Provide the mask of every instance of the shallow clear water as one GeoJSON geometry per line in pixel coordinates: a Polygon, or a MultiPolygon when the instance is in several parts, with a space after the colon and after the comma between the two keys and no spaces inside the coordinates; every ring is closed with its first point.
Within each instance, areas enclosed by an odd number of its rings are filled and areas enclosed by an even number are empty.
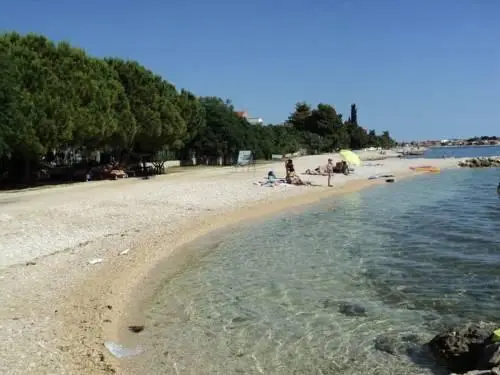
{"type": "Polygon", "coordinates": [[[147,314],[147,329],[137,337],[146,351],[144,355],[133,360],[144,374],[400,374],[437,374],[421,345],[449,324],[466,321],[500,322],[500,198],[496,191],[499,175],[498,169],[448,171],[375,187],[339,198],[324,201],[319,205],[234,230],[218,239],[205,240],[205,245],[192,253],[198,255],[177,272],[166,279],[147,314]]]}

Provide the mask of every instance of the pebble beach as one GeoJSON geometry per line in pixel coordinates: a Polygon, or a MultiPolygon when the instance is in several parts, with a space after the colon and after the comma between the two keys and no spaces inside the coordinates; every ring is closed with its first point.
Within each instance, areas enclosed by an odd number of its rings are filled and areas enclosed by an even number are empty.
{"type": "MultiPolygon", "coordinates": [[[[365,188],[373,184],[384,183],[383,179],[368,180],[371,175],[394,174],[396,180],[416,175],[409,167],[421,165],[431,165],[441,169],[458,167],[459,159],[389,159],[365,162],[349,176],[334,175],[332,188],[327,187],[327,177],[301,175],[302,179],[318,186],[290,186],[262,187],[255,183],[264,178],[270,169],[280,176],[284,174],[283,163],[273,163],[252,167],[194,168],[188,171],[156,177],[150,180],[131,179],[87,183],[22,191],[0,193],[0,284],[3,292],[0,299],[0,371],[4,374],[94,374],[121,373],[117,362],[104,347],[104,341],[118,339],[130,306],[140,296],[146,298],[148,294],[138,289],[151,274],[152,269],[181,246],[214,230],[238,222],[257,219],[292,206],[316,202],[322,198],[365,188]]],[[[331,154],[294,158],[295,169],[300,173],[324,164],[331,154]]],[[[334,160],[340,160],[339,155],[333,155],[334,160]]]]}

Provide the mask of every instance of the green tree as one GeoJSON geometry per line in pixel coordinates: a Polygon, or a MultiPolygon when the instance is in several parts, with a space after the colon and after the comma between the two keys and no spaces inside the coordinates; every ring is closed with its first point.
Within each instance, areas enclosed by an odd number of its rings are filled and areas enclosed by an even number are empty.
{"type": "Polygon", "coordinates": [[[203,155],[207,157],[219,157],[225,160],[232,156],[242,146],[244,141],[243,137],[244,133],[241,119],[236,114],[233,107],[228,102],[216,97],[205,97],[200,99],[204,109],[206,125],[196,136],[194,144],[198,155],[203,155]]]}
{"type": "Polygon", "coordinates": [[[348,122],[346,125],[347,130],[350,136],[350,148],[355,149],[361,149],[368,146],[370,144],[368,135],[364,129],[353,123],[348,122]]]}
{"type": "MultiPolygon", "coordinates": [[[[181,110],[177,105],[178,101],[175,87],[135,62],[118,59],[107,59],[106,61],[114,70],[124,90],[131,116],[127,114],[128,122],[127,130],[121,134],[120,139],[133,140],[136,148],[142,152],[153,153],[165,149],[181,149],[188,130],[186,121],[181,114],[181,110]]],[[[122,104],[127,108],[126,100],[123,98],[122,104]]]]}
{"type": "Polygon", "coordinates": [[[179,109],[179,112],[186,124],[186,132],[185,136],[182,140],[182,145],[181,156],[187,159],[191,157],[194,150],[194,146],[193,143],[198,135],[202,133],[206,125],[206,117],[205,108],[197,97],[192,93],[183,89],[177,97],[176,99],[176,103],[179,109]]]}
{"type": "Polygon", "coordinates": [[[252,150],[259,158],[270,158],[274,153],[285,154],[305,149],[312,153],[329,152],[338,148],[360,148],[370,146],[391,147],[394,142],[387,131],[378,136],[373,130],[368,133],[358,125],[357,106],[352,104],[349,120],[345,122],[332,105],[320,102],[314,109],[305,102],[296,103],[294,110],[284,125],[252,125],[236,114],[230,100],[213,97],[200,98],[188,90],[177,91],[175,86],[137,62],[114,58],[101,59],[93,57],[66,42],[54,43],[42,35],[7,33],[0,36],[0,169],[8,168],[10,180],[29,180],[36,168],[43,160],[55,160],[54,154],[65,152],[85,154],[94,149],[111,149],[117,155],[132,153],[153,155],[166,150],[188,159],[194,154],[208,159],[220,158],[226,163],[233,162],[238,150],[252,150]]]}
{"type": "Polygon", "coordinates": [[[369,147],[380,147],[380,143],[377,135],[376,134],[375,130],[371,129],[373,130],[369,130],[367,140],[366,142],[369,147]]]}
{"type": "Polygon", "coordinates": [[[289,116],[288,121],[294,128],[300,131],[307,131],[308,121],[312,113],[311,108],[308,103],[302,102],[296,103],[294,112],[289,116]]]}
{"type": "Polygon", "coordinates": [[[350,115],[349,120],[348,118],[348,123],[351,123],[357,126],[358,124],[357,113],[357,109],[356,104],[351,104],[350,115]]]}
{"type": "Polygon", "coordinates": [[[10,55],[5,51],[0,51],[0,157],[4,157],[10,153],[12,144],[12,137],[14,132],[15,126],[19,120],[20,110],[19,106],[20,96],[16,67],[10,55]]]}
{"type": "Polygon", "coordinates": [[[379,146],[386,149],[396,146],[394,141],[390,136],[389,132],[387,131],[383,131],[382,135],[379,136],[379,146]]]}

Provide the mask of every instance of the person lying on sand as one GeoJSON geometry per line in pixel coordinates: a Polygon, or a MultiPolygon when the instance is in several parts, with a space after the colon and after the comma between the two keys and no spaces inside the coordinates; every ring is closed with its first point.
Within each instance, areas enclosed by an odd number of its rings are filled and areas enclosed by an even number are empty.
{"type": "Polygon", "coordinates": [[[284,182],[277,179],[265,179],[267,180],[257,182],[253,184],[257,184],[263,187],[266,186],[270,187],[279,186],[283,184],[284,184],[284,182]]]}
{"type": "Polygon", "coordinates": [[[255,185],[266,186],[270,187],[279,186],[283,184],[286,184],[286,180],[283,178],[278,178],[273,170],[269,170],[268,174],[267,175],[263,180],[258,182],[254,182],[255,185]]]}
{"type": "Polygon", "coordinates": [[[272,170],[271,169],[268,173],[268,180],[275,179],[277,179],[277,177],[274,171],[272,170]]]}
{"type": "Polygon", "coordinates": [[[326,176],[329,174],[325,171],[322,171],[322,168],[319,166],[313,170],[307,169],[304,173],[304,174],[311,175],[317,175],[326,176]]]}

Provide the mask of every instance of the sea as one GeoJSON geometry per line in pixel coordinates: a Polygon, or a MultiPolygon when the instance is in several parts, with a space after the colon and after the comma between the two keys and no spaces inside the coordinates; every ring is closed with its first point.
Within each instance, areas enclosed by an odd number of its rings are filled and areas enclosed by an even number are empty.
{"type": "MultiPolygon", "coordinates": [[[[459,169],[407,179],[324,200],[317,204],[213,234],[190,245],[183,254],[188,254],[175,268],[167,272],[151,304],[146,310],[146,330],[135,337],[143,353],[126,361],[144,374],[295,374],[370,375],[443,374],[424,346],[434,335],[447,328],[469,322],[481,322],[500,325],[500,196],[497,192],[500,169],[487,169],[459,169]]],[[[430,157],[458,156],[500,155],[500,148],[432,148],[430,157]]]]}
{"type": "Polygon", "coordinates": [[[500,146],[470,146],[466,147],[452,146],[445,147],[433,147],[426,149],[423,156],[418,157],[431,158],[435,158],[452,157],[461,158],[468,157],[466,158],[479,157],[491,157],[500,156],[500,146]]]}

